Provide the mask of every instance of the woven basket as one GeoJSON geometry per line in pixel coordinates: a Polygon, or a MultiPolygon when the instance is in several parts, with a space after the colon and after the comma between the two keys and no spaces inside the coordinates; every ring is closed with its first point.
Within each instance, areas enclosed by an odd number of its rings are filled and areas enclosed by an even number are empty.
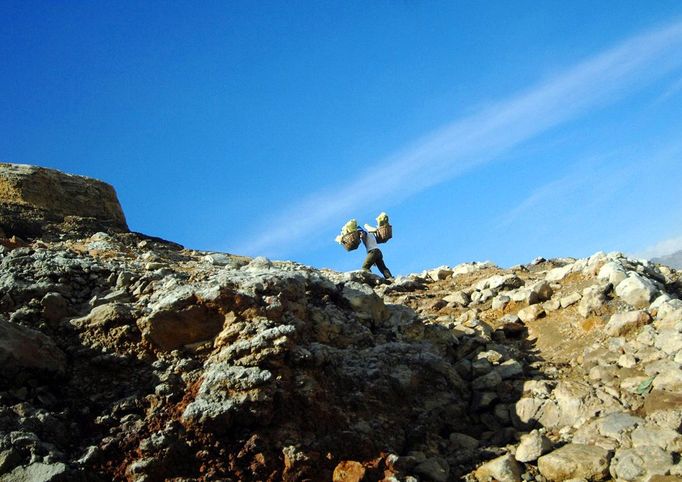
{"type": "Polygon", "coordinates": [[[357,249],[360,243],[360,235],[359,231],[354,231],[354,232],[343,235],[341,239],[341,243],[347,251],[351,251],[357,249]]]}
{"type": "Polygon", "coordinates": [[[384,243],[388,241],[388,240],[392,238],[392,226],[389,224],[384,224],[386,225],[379,226],[376,231],[376,235],[377,243],[384,243]]]}

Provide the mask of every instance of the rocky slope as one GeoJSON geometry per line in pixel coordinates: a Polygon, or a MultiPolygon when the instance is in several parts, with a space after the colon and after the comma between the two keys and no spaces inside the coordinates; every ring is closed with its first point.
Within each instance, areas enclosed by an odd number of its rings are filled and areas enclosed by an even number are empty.
{"type": "Polygon", "coordinates": [[[175,244],[133,233],[113,232],[60,239],[38,238],[0,248],[0,481],[34,480],[333,480],[337,481],[560,480],[679,480],[682,473],[682,309],[680,272],[614,253],[598,253],[587,259],[541,259],[505,270],[488,263],[468,263],[399,278],[391,284],[364,272],[338,273],[292,263],[189,250],[175,244]]]}

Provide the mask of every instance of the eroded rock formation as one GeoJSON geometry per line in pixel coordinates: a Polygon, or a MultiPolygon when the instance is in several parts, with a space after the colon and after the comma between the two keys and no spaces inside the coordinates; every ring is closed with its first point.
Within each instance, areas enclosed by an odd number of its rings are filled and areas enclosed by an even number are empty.
{"type": "Polygon", "coordinates": [[[21,238],[30,239],[56,233],[79,236],[90,235],[96,232],[108,230],[128,231],[126,220],[113,187],[101,181],[81,176],[71,175],[54,170],[28,165],[0,163],[0,227],[7,236],[15,235],[21,238]]]}

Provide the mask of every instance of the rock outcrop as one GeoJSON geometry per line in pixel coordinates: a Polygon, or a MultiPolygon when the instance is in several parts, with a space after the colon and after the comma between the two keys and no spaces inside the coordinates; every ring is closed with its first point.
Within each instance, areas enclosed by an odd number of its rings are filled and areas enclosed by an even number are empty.
{"type": "Polygon", "coordinates": [[[126,220],[113,187],[101,181],[81,176],[71,175],[54,170],[27,165],[0,163],[0,227],[8,237],[14,235],[27,240],[50,234],[60,234],[82,236],[105,230],[128,231],[126,220]]]}
{"type": "Polygon", "coordinates": [[[598,253],[586,259],[541,259],[505,270],[486,262],[447,266],[396,279],[391,283],[365,272],[336,273],[288,262],[196,251],[134,233],[97,233],[89,237],[37,240],[24,247],[0,247],[0,480],[246,480],[433,481],[676,480],[682,476],[682,272],[617,253],[598,253]]]}

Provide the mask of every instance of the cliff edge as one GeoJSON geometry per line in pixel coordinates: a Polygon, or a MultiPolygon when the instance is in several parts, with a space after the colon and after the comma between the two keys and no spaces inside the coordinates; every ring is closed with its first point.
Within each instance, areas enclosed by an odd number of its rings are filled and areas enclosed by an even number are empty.
{"type": "Polygon", "coordinates": [[[50,235],[87,236],[99,231],[128,231],[126,220],[115,191],[111,185],[95,179],[63,173],[59,171],[35,166],[6,163],[0,163],[0,227],[7,236],[16,236],[27,239],[50,235]]]}

